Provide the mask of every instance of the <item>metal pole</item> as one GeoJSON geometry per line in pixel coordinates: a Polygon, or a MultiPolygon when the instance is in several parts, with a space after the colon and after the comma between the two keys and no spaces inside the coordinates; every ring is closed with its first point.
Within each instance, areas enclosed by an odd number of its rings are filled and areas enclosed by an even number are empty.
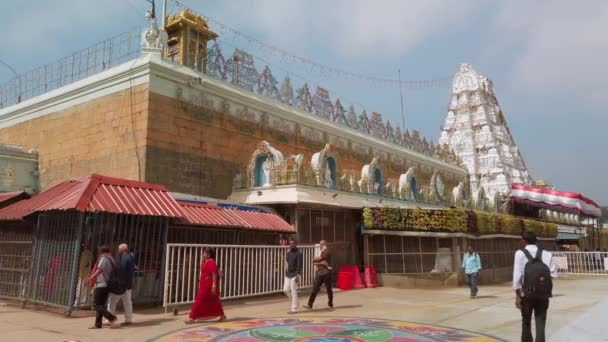
{"type": "Polygon", "coordinates": [[[401,79],[400,74],[400,69],[398,69],[398,76],[400,93],[401,107],[402,125],[402,130],[405,130],[405,120],[404,111],[403,96],[401,79]]]}
{"type": "MultiPolygon", "coordinates": [[[[74,309],[76,297],[80,295],[79,293],[76,293],[76,289],[78,282],[78,271],[80,256],[81,246],[83,234],[83,227],[85,223],[85,217],[84,212],[80,212],[78,215],[76,231],[76,240],[75,242],[71,273],[70,278],[68,302],[67,316],[71,315],[74,309]]],[[[85,286],[85,284],[81,284],[81,288],[85,286]]]]}
{"type": "Polygon", "coordinates": [[[164,31],[166,31],[166,27],[167,9],[167,0],[163,0],[162,13],[162,19],[161,26],[164,31]]]}

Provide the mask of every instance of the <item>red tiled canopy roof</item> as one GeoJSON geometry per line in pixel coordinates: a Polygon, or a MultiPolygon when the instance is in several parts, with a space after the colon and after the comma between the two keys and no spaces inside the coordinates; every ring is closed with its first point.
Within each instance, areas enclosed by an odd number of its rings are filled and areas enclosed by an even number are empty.
{"type": "Polygon", "coordinates": [[[0,210],[0,220],[18,220],[35,212],[55,210],[75,210],[85,212],[105,212],[123,214],[174,217],[184,217],[181,208],[169,194],[164,186],[149,183],[113,178],[94,174],[90,176],[65,181],[30,199],[19,202],[0,210]]]}
{"type": "Polygon", "coordinates": [[[235,228],[290,233],[295,233],[295,229],[289,224],[276,214],[262,212],[223,208],[219,206],[199,204],[187,202],[178,202],[184,213],[185,221],[190,224],[219,227],[235,228]]]}
{"type": "Polygon", "coordinates": [[[0,210],[0,220],[20,220],[27,216],[37,212],[60,210],[75,210],[83,212],[104,212],[120,214],[173,217],[189,224],[214,227],[235,228],[274,232],[295,233],[295,229],[276,214],[263,212],[224,208],[219,206],[175,201],[167,191],[165,187],[161,185],[95,175],[65,181],[34,197],[12,204],[0,210]]]}

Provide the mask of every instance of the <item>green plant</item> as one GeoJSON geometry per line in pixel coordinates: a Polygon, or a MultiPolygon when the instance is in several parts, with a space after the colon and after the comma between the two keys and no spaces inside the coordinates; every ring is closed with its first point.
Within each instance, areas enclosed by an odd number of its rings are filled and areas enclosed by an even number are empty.
{"type": "Polygon", "coordinates": [[[404,230],[408,228],[408,222],[410,214],[411,211],[407,209],[400,209],[400,223],[399,228],[404,230]]]}
{"type": "Polygon", "coordinates": [[[544,224],[545,227],[544,232],[544,236],[546,237],[555,238],[557,235],[557,224],[546,222],[544,224]]]}
{"type": "Polygon", "coordinates": [[[496,234],[496,227],[494,215],[485,212],[481,212],[477,211],[475,214],[477,218],[477,226],[480,234],[496,234]]]}
{"type": "Polygon", "coordinates": [[[455,209],[443,210],[443,214],[445,217],[445,227],[448,231],[453,232],[466,232],[467,228],[467,215],[464,210],[455,209]]]}
{"type": "Polygon", "coordinates": [[[374,227],[373,212],[372,208],[364,208],[363,211],[363,224],[366,229],[373,229],[374,227]]]}
{"type": "Polygon", "coordinates": [[[503,234],[512,235],[519,235],[521,232],[520,223],[520,219],[514,216],[508,215],[504,215],[502,216],[503,228],[503,234]]]}
{"type": "Polygon", "coordinates": [[[412,212],[412,221],[414,230],[428,231],[432,228],[431,221],[429,215],[429,210],[419,208],[415,208],[412,212]]]}
{"type": "Polygon", "coordinates": [[[465,232],[476,234],[494,234],[519,235],[522,229],[533,231],[540,237],[555,237],[557,233],[557,225],[552,223],[529,219],[524,219],[510,215],[493,214],[485,212],[459,209],[425,209],[421,208],[407,209],[386,207],[382,208],[364,208],[362,213],[363,219],[363,226],[367,229],[382,229],[426,231],[465,232]]]}
{"type": "Polygon", "coordinates": [[[385,207],[381,208],[381,213],[382,227],[386,229],[399,229],[401,225],[400,211],[396,208],[385,207]]]}

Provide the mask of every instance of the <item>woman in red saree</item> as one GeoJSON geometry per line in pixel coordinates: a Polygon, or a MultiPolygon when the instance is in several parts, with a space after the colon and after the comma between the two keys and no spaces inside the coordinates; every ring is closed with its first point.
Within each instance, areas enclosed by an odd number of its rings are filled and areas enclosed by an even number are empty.
{"type": "Polygon", "coordinates": [[[198,292],[190,313],[188,318],[191,318],[184,323],[189,324],[201,321],[208,320],[219,317],[219,320],[222,321],[226,319],[220,299],[219,286],[219,278],[217,266],[215,262],[215,252],[211,247],[206,247],[203,251],[203,260],[198,292]]]}

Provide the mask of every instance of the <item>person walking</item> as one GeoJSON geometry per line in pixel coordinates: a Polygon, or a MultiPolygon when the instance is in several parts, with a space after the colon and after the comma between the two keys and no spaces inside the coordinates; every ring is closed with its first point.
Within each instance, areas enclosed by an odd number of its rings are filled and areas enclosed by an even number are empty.
{"type": "Polygon", "coordinates": [[[125,285],[125,292],[121,294],[110,293],[109,297],[108,310],[111,314],[116,315],[116,307],[118,302],[122,301],[125,319],[122,325],[132,325],[133,320],[132,290],[134,279],[135,266],[133,257],[129,252],[127,244],[124,243],[119,245],[118,250],[119,255],[118,270],[117,274],[122,280],[125,285]]]}
{"type": "Polygon", "coordinates": [[[219,272],[215,260],[215,251],[209,247],[205,247],[203,251],[203,261],[201,267],[202,269],[199,284],[199,289],[196,298],[189,315],[189,319],[184,323],[190,324],[219,317],[219,321],[223,321],[226,319],[220,299],[219,282],[219,272]]]}
{"type": "Polygon", "coordinates": [[[602,254],[600,248],[597,248],[595,254],[595,268],[593,271],[594,273],[598,272],[602,272],[603,266],[603,262],[602,254]]]}
{"type": "Polygon", "coordinates": [[[289,249],[286,256],[287,266],[284,281],[284,292],[291,301],[291,305],[289,314],[296,314],[299,304],[298,293],[297,293],[299,281],[303,270],[303,257],[301,251],[298,250],[296,242],[294,240],[290,240],[289,245],[289,249]]]}
{"type": "Polygon", "coordinates": [[[115,316],[107,310],[107,301],[109,293],[108,282],[115,266],[110,250],[107,246],[102,246],[100,249],[100,255],[94,266],[93,270],[89,279],[89,286],[94,288],[93,292],[93,296],[96,312],[95,324],[90,329],[97,329],[102,328],[102,318],[106,318],[109,322],[111,328],[117,327],[116,323],[117,317],[115,316]]]}
{"type": "Polygon", "coordinates": [[[551,253],[543,250],[536,245],[537,241],[535,233],[531,232],[524,232],[520,243],[522,248],[515,253],[513,275],[513,288],[515,291],[515,304],[517,308],[521,310],[522,318],[522,342],[530,342],[534,341],[532,336],[531,325],[532,314],[534,314],[536,330],[536,342],[545,342],[545,328],[549,303],[549,299],[552,295],[552,278],[557,278],[557,268],[553,261],[551,253]]]}
{"type": "Polygon", "coordinates": [[[477,279],[479,272],[482,268],[481,264],[481,260],[479,254],[475,252],[473,246],[469,244],[468,249],[463,258],[463,262],[462,266],[465,274],[465,278],[470,289],[470,297],[475,298],[478,292],[477,279]]]}
{"type": "Polygon", "coordinates": [[[313,289],[308,301],[308,303],[304,308],[312,310],[316,297],[322,285],[324,284],[326,288],[328,299],[328,307],[333,310],[333,301],[332,282],[331,273],[332,269],[331,264],[331,254],[328,248],[326,240],[321,240],[320,243],[321,255],[313,260],[314,264],[317,269],[313,284],[313,289]]]}

